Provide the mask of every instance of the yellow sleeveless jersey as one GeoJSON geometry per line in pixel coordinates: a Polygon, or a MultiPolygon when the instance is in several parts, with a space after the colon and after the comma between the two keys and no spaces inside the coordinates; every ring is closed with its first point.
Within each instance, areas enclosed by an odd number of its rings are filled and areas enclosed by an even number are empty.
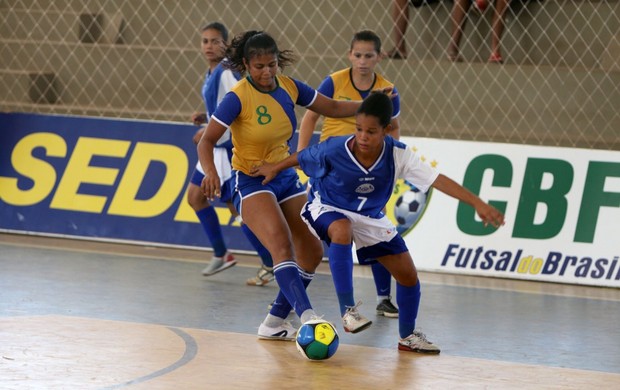
{"type": "MultiPolygon", "coordinates": [[[[375,82],[368,91],[360,91],[354,87],[351,77],[351,68],[347,68],[331,74],[329,77],[332,81],[333,85],[333,93],[331,97],[336,100],[362,100],[368,95],[371,90],[380,89],[388,87],[393,87],[393,84],[380,75],[375,72],[375,82]]],[[[337,136],[353,134],[355,130],[355,116],[344,118],[333,118],[325,117],[322,128],[320,138],[320,143],[332,136],[337,136]]],[[[319,92],[323,92],[319,86],[319,92]]]]}

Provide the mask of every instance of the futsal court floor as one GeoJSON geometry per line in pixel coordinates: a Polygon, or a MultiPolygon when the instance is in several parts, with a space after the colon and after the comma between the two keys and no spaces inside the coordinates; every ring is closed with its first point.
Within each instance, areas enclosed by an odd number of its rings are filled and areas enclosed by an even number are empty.
{"type": "Polygon", "coordinates": [[[620,389],[620,289],[589,287],[420,272],[423,295],[417,325],[442,351],[440,355],[432,356],[397,351],[398,320],[374,316],[376,301],[373,281],[367,267],[355,266],[356,298],[364,301],[360,309],[374,324],[358,335],[345,334],[339,320],[338,306],[327,263],[321,265],[308,291],[315,310],[337,325],[341,344],[335,356],[324,362],[307,361],[297,352],[294,342],[257,340],[256,331],[277,291],[276,283],[261,287],[245,286],[245,280],[255,274],[259,263],[255,256],[237,255],[237,266],[208,278],[200,274],[211,254],[207,251],[185,250],[6,234],[0,234],[0,389],[447,389],[620,389]]]}

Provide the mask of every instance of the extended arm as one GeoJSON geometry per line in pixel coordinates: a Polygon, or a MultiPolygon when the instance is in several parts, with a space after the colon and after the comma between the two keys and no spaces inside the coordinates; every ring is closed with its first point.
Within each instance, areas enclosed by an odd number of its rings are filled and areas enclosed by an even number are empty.
{"type": "Polygon", "coordinates": [[[309,145],[315,128],[318,121],[321,115],[311,110],[307,110],[303,117],[300,125],[298,141],[297,150],[298,151],[305,149],[309,145]]]}
{"type": "Polygon", "coordinates": [[[504,224],[504,218],[503,214],[493,207],[483,201],[477,196],[467,189],[441,173],[432,185],[432,186],[442,192],[474,207],[477,213],[485,225],[490,224],[496,228],[504,224]]]}
{"type": "Polygon", "coordinates": [[[362,101],[343,101],[331,99],[318,92],[316,98],[312,105],[308,106],[308,108],[316,113],[329,117],[338,118],[354,116],[362,101]]]}
{"type": "Polygon", "coordinates": [[[262,182],[263,186],[264,185],[271,181],[280,172],[285,169],[299,165],[298,164],[298,152],[296,152],[285,159],[277,163],[264,163],[262,166],[254,167],[250,173],[251,176],[255,177],[260,176],[264,176],[265,178],[262,182]]]}

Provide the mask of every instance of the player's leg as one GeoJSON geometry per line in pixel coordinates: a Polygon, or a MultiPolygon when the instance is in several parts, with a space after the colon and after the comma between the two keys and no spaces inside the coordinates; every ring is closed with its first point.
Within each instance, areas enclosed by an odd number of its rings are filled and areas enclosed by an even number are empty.
{"type": "Polygon", "coordinates": [[[240,224],[242,231],[252,246],[256,251],[261,261],[261,266],[257,272],[256,276],[253,277],[246,280],[246,285],[257,286],[263,286],[274,280],[273,269],[273,261],[269,252],[262,244],[260,241],[243,221],[238,212],[231,201],[228,201],[227,204],[231,213],[240,224]]]}
{"type": "Polygon", "coordinates": [[[377,297],[376,315],[382,315],[389,318],[398,318],[399,312],[397,307],[395,307],[391,300],[391,289],[392,277],[389,271],[379,262],[375,262],[371,264],[371,268],[376,289],[377,297]]]}
{"type": "Polygon", "coordinates": [[[214,207],[208,201],[200,189],[200,184],[204,176],[197,164],[187,188],[187,200],[190,206],[195,212],[205,233],[209,240],[214,251],[214,255],[210,262],[202,272],[204,276],[209,276],[226,269],[236,264],[234,256],[227,251],[218,217],[214,207]]]}
{"type": "Polygon", "coordinates": [[[293,221],[291,215],[296,207],[297,219],[300,220],[299,213],[305,198],[305,189],[299,184],[297,175],[294,169],[282,171],[268,186],[262,186],[262,178],[254,178],[241,173],[237,174],[237,186],[239,190],[235,199],[236,205],[239,210],[244,221],[271,254],[274,264],[274,275],[283,295],[288,302],[293,302],[295,311],[304,322],[315,315],[306,292],[298,266],[295,260],[292,240],[297,240],[296,249],[302,259],[310,257],[314,258],[315,265],[309,269],[311,275],[322,258],[322,247],[319,241],[307,232],[307,236],[302,237],[306,242],[300,247],[299,242],[299,226],[288,227],[293,221]],[[301,202],[296,205],[290,202],[298,198],[301,202]],[[282,199],[280,205],[276,199],[282,199]]]}
{"type": "MultiPolygon", "coordinates": [[[[436,345],[429,341],[423,333],[415,329],[421,296],[420,284],[415,266],[407,249],[403,252],[382,257],[379,259],[393,275],[397,282],[396,291],[396,299],[400,309],[399,324],[399,350],[435,354],[441,351],[436,345]]],[[[396,236],[392,241],[395,241],[394,246],[406,247],[400,236],[396,236]]]]}
{"type": "Polygon", "coordinates": [[[269,313],[259,327],[258,332],[259,338],[279,340],[294,340],[296,330],[292,326],[286,319],[291,307],[289,301],[295,302],[300,315],[303,311],[312,310],[305,291],[304,285],[293,257],[293,248],[289,238],[290,234],[286,221],[274,196],[271,192],[258,192],[242,200],[241,214],[245,223],[252,231],[256,232],[256,236],[272,255],[274,263],[274,271],[275,279],[280,287],[280,291],[269,313]],[[243,210],[253,210],[247,213],[243,210]]]}
{"type": "Polygon", "coordinates": [[[343,325],[346,332],[357,333],[362,331],[370,327],[372,322],[358,312],[358,307],[361,303],[356,304],[354,296],[353,275],[352,234],[351,221],[341,214],[338,219],[338,213],[323,214],[321,218],[326,219],[333,215],[336,219],[331,222],[327,230],[330,241],[328,254],[331,273],[339,302],[343,325]]]}
{"type": "MultiPolygon", "coordinates": [[[[286,200],[280,203],[280,206],[291,232],[291,237],[296,255],[296,261],[299,266],[299,271],[300,277],[306,286],[311,282],[315,271],[322,259],[323,255],[323,247],[318,238],[311,233],[306,225],[300,217],[300,213],[307,200],[305,191],[289,197],[285,197],[286,200]]],[[[302,323],[307,322],[314,313],[313,311],[304,314],[302,309],[301,314],[295,304],[295,311],[299,316],[302,323]]],[[[307,296],[304,289],[303,293],[307,296]]]]}
{"type": "Polygon", "coordinates": [[[339,303],[344,329],[348,332],[357,333],[369,327],[373,323],[358,312],[359,304],[355,304],[354,296],[353,279],[352,234],[351,222],[345,215],[339,212],[329,210],[316,201],[306,205],[301,216],[313,233],[329,244],[328,255],[330,268],[339,303]]]}

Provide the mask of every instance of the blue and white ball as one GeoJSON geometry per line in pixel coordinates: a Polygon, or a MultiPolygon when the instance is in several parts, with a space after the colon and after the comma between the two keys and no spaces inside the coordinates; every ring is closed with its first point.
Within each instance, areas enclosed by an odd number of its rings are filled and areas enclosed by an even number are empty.
{"type": "Polygon", "coordinates": [[[413,228],[422,215],[426,207],[430,191],[424,192],[421,191],[415,187],[412,186],[400,196],[395,203],[394,210],[394,216],[397,222],[397,230],[399,234],[403,234],[413,228]]]}

